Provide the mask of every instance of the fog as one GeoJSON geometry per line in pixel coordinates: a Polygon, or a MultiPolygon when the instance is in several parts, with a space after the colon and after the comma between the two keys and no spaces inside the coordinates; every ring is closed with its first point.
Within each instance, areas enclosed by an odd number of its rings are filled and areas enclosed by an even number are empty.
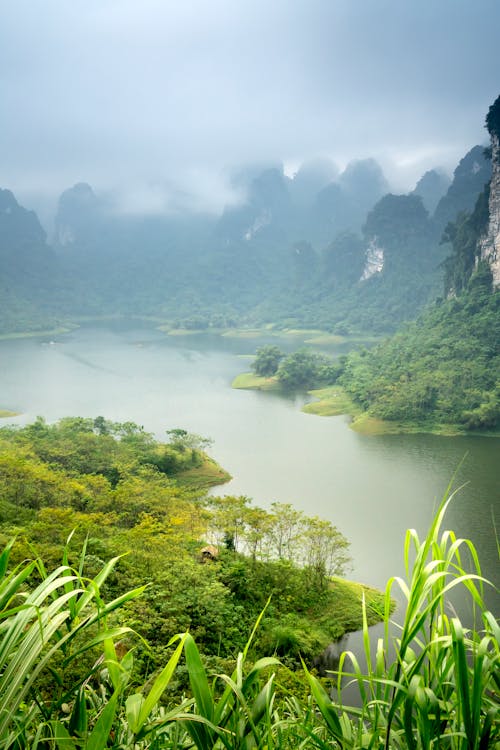
{"type": "Polygon", "coordinates": [[[62,190],[81,180],[108,194],[117,211],[148,214],[182,210],[215,212],[244,198],[233,177],[236,167],[280,162],[290,175],[305,161],[317,157],[330,158],[340,171],[354,158],[377,158],[394,189],[410,189],[425,170],[439,165],[450,172],[470,146],[487,141],[482,124],[487,109],[498,93],[498,29],[500,25],[500,4],[495,0],[423,0],[417,4],[391,0],[273,0],[224,0],[177,2],[158,0],[73,0],[4,0],[0,30],[0,185],[14,190],[24,203],[48,215],[62,190]]]}

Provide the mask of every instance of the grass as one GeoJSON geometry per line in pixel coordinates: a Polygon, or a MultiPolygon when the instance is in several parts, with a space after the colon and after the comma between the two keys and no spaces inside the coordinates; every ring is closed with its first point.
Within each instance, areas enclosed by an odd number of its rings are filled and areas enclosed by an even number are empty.
{"type": "Polygon", "coordinates": [[[16,412],[8,410],[0,409],[0,418],[7,418],[14,417],[19,415],[19,412],[16,412]]]}
{"type": "MultiPolygon", "coordinates": [[[[341,578],[333,577],[330,587],[331,591],[334,596],[333,605],[335,616],[342,625],[345,633],[361,629],[363,625],[362,614],[362,603],[365,603],[368,625],[373,625],[383,620],[384,615],[385,599],[384,593],[377,589],[358,582],[351,581],[341,578]]],[[[393,601],[391,612],[395,605],[393,601]]]]}
{"type": "Polygon", "coordinates": [[[68,566],[66,548],[61,566],[48,574],[40,560],[23,563],[10,572],[7,565],[12,541],[0,556],[0,744],[4,750],[66,750],[116,748],[123,750],[295,750],[440,750],[498,750],[500,739],[499,703],[500,685],[500,628],[492,613],[485,609],[483,591],[488,583],[482,578],[478,555],[472,543],[443,528],[445,512],[454,495],[447,493],[424,539],[408,529],[404,541],[405,576],[390,578],[382,602],[369,590],[334,578],[332,588],[343,587],[354,599],[364,593],[363,639],[366,668],[361,668],[358,655],[344,651],[335,674],[336,697],[327,692],[322,682],[303,665],[309,693],[294,689],[292,680],[276,689],[283,670],[274,655],[248,662],[250,645],[267,608],[260,615],[244,649],[237,657],[232,672],[211,674],[192,637],[186,633],[171,638],[168,663],[153,674],[146,685],[136,686],[133,649],[116,647],[133,632],[125,625],[110,627],[107,616],[141,593],[139,588],[105,604],[99,592],[117,561],[108,562],[91,582],[82,577],[84,550],[77,571],[68,566]],[[93,648],[100,655],[86,677],[69,686],[61,683],[61,666],[93,648]],[[189,680],[189,692],[166,705],[161,700],[183,656],[189,680]],[[459,587],[475,609],[471,627],[464,626],[448,606],[448,595],[459,587]],[[371,616],[383,606],[384,634],[373,647],[368,629],[371,616]],[[397,586],[405,602],[401,623],[392,623],[392,591],[397,586]],[[343,690],[346,678],[356,687],[359,701],[356,706],[345,705],[343,690]],[[57,689],[49,699],[41,694],[39,681],[46,666],[45,680],[52,678],[57,689]]]}
{"type": "MultiPolygon", "coordinates": [[[[348,395],[341,386],[330,386],[325,388],[312,390],[307,392],[318,400],[303,405],[302,411],[306,413],[324,417],[346,415],[352,417],[350,428],[362,435],[371,436],[411,434],[432,434],[444,436],[474,435],[478,432],[468,431],[459,425],[424,422],[418,423],[406,423],[383,420],[363,411],[348,395]]],[[[492,431],[481,431],[481,436],[500,437],[500,429],[492,431]]],[[[234,387],[258,387],[250,385],[233,386],[234,387]]]]}
{"type": "Polygon", "coordinates": [[[230,474],[226,471],[214,460],[205,454],[201,464],[179,474],[175,478],[178,484],[189,489],[198,490],[203,490],[229,482],[232,478],[230,474]]]}
{"type": "Polygon", "coordinates": [[[322,416],[336,416],[346,414],[352,415],[359,413],[359,409],[349,397],[343,388],[339,386],[330,386],[325,388],[312,390],[307,392],[318,400],[306,404],[302,407],[302,411],[306,413],[322,416]]]}
{"type": "Polygon", "coordinates": [[[269,378],[262,377],[249,372],[236,376],[231,385],[232,388],[241,389],[271,391],[278,392],[282,390],[282,386],[277,379],[273,377],[269,378]]]}
{"type": "MultiPolygon", "coordinates": [[[[407,423],[384,420],[371,416],[368,412],[363,412],[355,416],[349,427],[357,432],[364,435],[389,435],[412,434],[433,434],[448,437],[463,435],[479,435],[489,437],[500,437],[500,429],[487,431],[470,431],[466,430],[460,425],[433,422],[407,423]]],[[[348,413],[353,417],[353,412],[349,411],[348,413]]]]}
{"type": "Polygon", "coordinates": [[[343,343],[348,339],[344,336],[333,334],[323,333],[320,333],[304,340],[306,344],[317,345],[334,345],[343,343]]]}
{"type": "Polygon", "coordinates": [[[0,334],[0,340],[7,340],[29,338],[55,336],[71,332],[73,330],[79,326],[71,324],[66,324],[65,326],[46,330],[38,330],[19,332],[15,332],[0,334]]]}
{"type": "Polygon", "coordinates": [[[391,578],[387,584],[385,611],[385,632],[373,652],[368,633],[367,616],[363,628],[366,671],[360,668],[357,656],[347,651],[342,655],[337,676],[337,701],[333,701],[316,678],[309,674],[311,690],[324,723],[325,736],[343,748],[398,748],[416,750],[444,747],[456,750],[482,750],[496,747],[500,736],[498,693],[500,686],[500,669],[499,628],[492,614],[485,610],[483,596],[484,582],[476,550],[468,540],[457,539],[452,531],[441,530],[446,510],[454,495],[446,494],[425,538],[421,541],[414,529],[407,532],[404,547],[406,578],[391,578]],[[447,607],[448,594],[457,587],[466,591],[475,610],[474,629],[466,629],[447,607]],[[399,588],[406,602],[403,624],[398,625],[394,635],[390,627],[390,603],[393,586],[399,588]],[[349,676],[358,686],[361,707],[344,707],[342,699],[342,680],[349,676]],[[469,573],[463,566],[467,559],[472,569],[469,573]]]}

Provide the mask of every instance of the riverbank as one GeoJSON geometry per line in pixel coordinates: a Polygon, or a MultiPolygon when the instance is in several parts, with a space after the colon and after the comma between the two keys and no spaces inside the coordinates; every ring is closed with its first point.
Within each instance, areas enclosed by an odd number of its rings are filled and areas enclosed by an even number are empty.
{"type": "Polygon", "coordinates": [[[5,418],[9,418],[14,417],[19,415],[19,412],[9,411],[11,410],[0,409],[0,419],[5,418]]]}
{"type": "MultiPolygon", "coordinates": [[[[346,415],[351,418],[349,425],[352,430],[364,435],[432,434],[443,436],[467,436],[500,437],[500,430],[494,431],[468,431],[460,425],[428,422],[414,423],[407,423],[387,421],[376,417],[365,411],[349,397],[345,389],[340,386],[335,385],[323,388],[310,390],[306,393],[315,399],[303,405],[301,411],[308,414],[325,417],[346,415]]],[[[249,372],[236,376],[232,382],[231,387],[237,389],[255,390],[279,393],[283,393],[283,387],[276,377],[265,378],[249,372]]]]}
{"type": "Polygon", "coordinates": [[[226,338],[249,340],[267,338],[274,338],[279,339],[288,338],[313,346],[333,346],[343,344],[349,341],[364,344],[378,343],[382,337],[362,334],[345,336],[336,334],[319,329],[279,328],[273,324],[269,324],[259,327],[241,327],[175,328],[168,324],[157,325],[157,329],[169,336],[174,337],[209,334],[226,338]]]}
{"type": "Polygon", "coordinates": [[[77,324],[66,324],[68,325],[50,329],[27,331],[6,333],[0,334],[0,341],[4,340],[8,340],[43,337],[51,337],[68,333],[79,327],[77,324]]]}
{"type": "Polygon", "coordinates": [[[176,482],[184,488],[198,491],[207,490],[213,487],[227,483],[233,479],[231,475],[213,459],[206,454],[202,454],[202,460],[199,466],[194,467],[180,473],[175,476],[176,482]]]}

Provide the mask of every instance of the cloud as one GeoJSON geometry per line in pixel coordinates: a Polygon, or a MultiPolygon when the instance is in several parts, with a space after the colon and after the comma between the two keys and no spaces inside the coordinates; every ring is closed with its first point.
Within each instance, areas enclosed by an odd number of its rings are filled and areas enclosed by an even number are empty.
{"type": "Polygon", "coordinates": [[[0,100],[1,104],[0,183],[15,190],[34,193],[36,184],[54,193],[82,179],[101,189],[119,189],[139,204],[169,211],[174,196],[185,195],[185,204],[218,210],[225,201],[235,198],[224,175],[230,166],[273,160],[295,165],[319,155],[327,156],[344,166],[351,158],[373,156],[386,163],[401,183],[414,181],[427,168],[442,164],[450,170],[469,147],[486,139],[482,125],[488,106],[498,94],[497,31],[500,25],[500,4],[495,0],[421,0],[418,4],[389,0],[223,0],[106,0],[11,0],[3,5],[0,32],[0,100]]]}

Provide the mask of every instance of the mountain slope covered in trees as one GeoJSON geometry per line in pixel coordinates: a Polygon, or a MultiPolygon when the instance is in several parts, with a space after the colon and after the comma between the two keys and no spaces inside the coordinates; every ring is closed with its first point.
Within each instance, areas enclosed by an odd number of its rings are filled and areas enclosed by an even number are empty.
{"type": "Polygon", "coordinates": [[[478,146],[462,160],[445,195],[447,181],[430,175],[409,196],[388,195],[389,186],[378,164],[372,160],[353,161],[340,176],[326,160],[304,164],[293,178],[286,177],[281,166],[241,173],[234,181],[244,196],[241,204],[226,209],[220,217],[196,214],[128,216],[115,210],[108,197],[97,195],[88,184],[79,183],[61,195],[50,246],[33,212],[21,208],[9,191],[4,191],[0,211],[0,245],[2,266],[0,332],[39,330],[93,315],[151,316],[178,327],[199,328],[272,323],[285,327],[317,327],[341,333],[379,333],[394,330],[402,321],[414,318],[420,309],[440,293],[443,261],[448,250],[439,244],[444,218],[472,205],[489,176],[490,165],[478,146]],[[422,201],[432,208],[439,201],[433,215],[429,214],[422,201]]]}
{"type": "MultiPolygon", "coordinates": [[[[495,277],[497,259],[494,249],[498,240],[498,222],[500,154],[497,146],[493,153],[493,173],[495,177],[482,191],[471,214],[461,210],[455,222],[449,222],[443,236],[452,249],[444,264],[444,285],[445,299],[438,302],[402,331],[371,351],[352,354],[348,357],[345,370],[339,380],[356,403],[371,415],[383,419],[428,428],[445,425],[454,425],[466,430],[498,430],[500,423],[500,292],[495,277]],[[485,236],[491,245],[485,246],[485,236]]],[[[499,119],[500,96],[489,110],[487,125],[494,142],[499,119]]]]}

